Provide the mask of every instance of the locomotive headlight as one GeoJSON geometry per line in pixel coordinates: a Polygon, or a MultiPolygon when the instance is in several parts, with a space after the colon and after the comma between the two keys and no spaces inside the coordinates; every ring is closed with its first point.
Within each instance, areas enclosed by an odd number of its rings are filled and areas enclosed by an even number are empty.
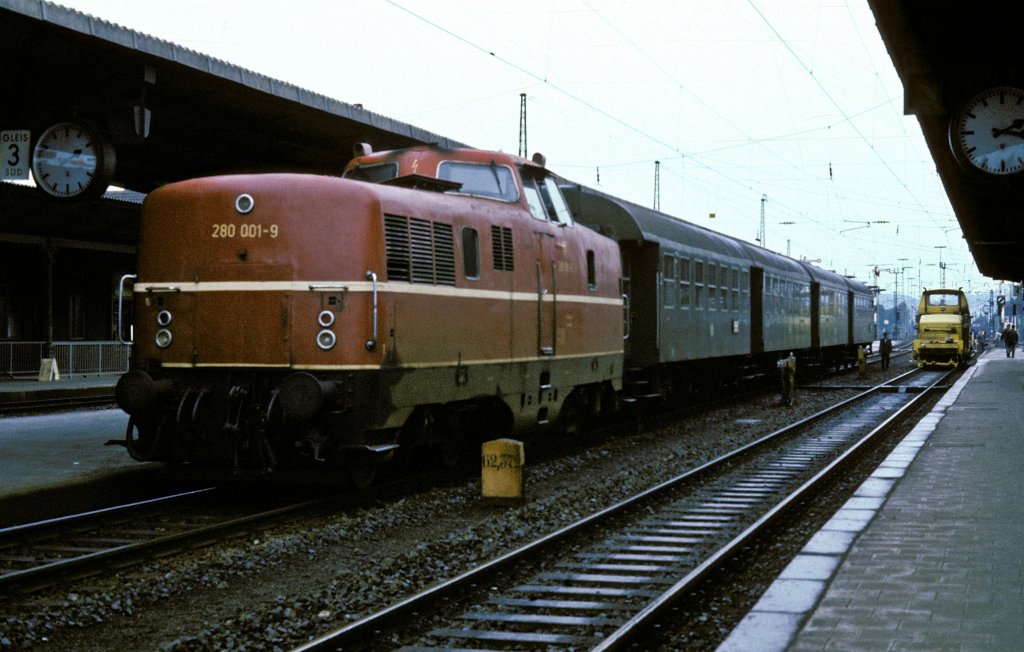
{"type": "Polygon", "coordinates": [[[156,321],[159,326],[164,327],[168,326],[172,322],[173,318],[172,313],[168,310],[164,309],[159,312],[156,317],[156,321]]]}
{"type": "Polygon", "coordinates": [[[173,336],[170,330],[164,328],[157,331],[155,338],[155,342],[158,347],[162,349],[169,347],[173,340],[173,336]]]}
{"type": "Polygon", "coordinates": [[[318,315],[318,323],[321,327],[326,329],[333,325],[335,318],[333,311],[327,310],[322,310],[318,315]]]}
{"type": "Polygon", "coordinates": [[[326,351],[332,349],[336,342],[336,336],[332,331],[324,329],[319,332],[316,339],[317,340],[317,344],[321,349],[326,351]]]}
{"type": "Polygon", "coordinates": [[[254,198],[248,194],[240,194],[235,201],[235,208],[238,213],[243,214],[248,214],[254,209],[254,198]]]}

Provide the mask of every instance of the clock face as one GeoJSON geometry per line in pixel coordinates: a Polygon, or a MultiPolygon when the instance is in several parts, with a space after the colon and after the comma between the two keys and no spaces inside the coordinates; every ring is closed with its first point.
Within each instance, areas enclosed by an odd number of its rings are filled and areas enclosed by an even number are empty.
{"type": "Polygon", "coordinates": [[[996,175],[1010,175],[1024,171],[1024,90],[1011,87],[998,87],[984,91],[972,98],[951,124],[950,141],[954,151],[962,162],[985,173],[996,175]]]}
{"type": "Polygon", "coordinates": [[[62,199],[75,199],[98,196],[107,188],[114,161],[112,149],[97,131],[84,124],[76,122],[61,122],[50,127],[41,134],[34,147],[31,167],[37,186],[50,196],[62,199]]]}

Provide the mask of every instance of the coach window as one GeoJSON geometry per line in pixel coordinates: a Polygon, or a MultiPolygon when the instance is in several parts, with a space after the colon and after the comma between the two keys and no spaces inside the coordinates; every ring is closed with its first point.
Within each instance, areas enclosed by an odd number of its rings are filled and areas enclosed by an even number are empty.
{"type": "Polygon", "coordinates": [[[588,289],[593,291],[597,289],[595,255],[593,250],[587,250],[586,254],[587,268],[587,275],[588,289]]]}
{"type": "Polygon", "coordinates": [[[717,292],[716,287],[718,283],[718,267],[712,263],[707,266],[707,277],[706,281],[707,291],[707,304],[709,310],[715,310],[717,307],[717,292]]]}
{"type": "Polygon", "coordinates": [[[679,291],[679,306],[682,308],[689,308],[690,302],[690,260],[683,258],[678,260],[679,270],[678,268],[679,291]]]}
{"type": "Polygon", "coordinates": [[[702,308],[702,301],[704,277],[704,264],[700,261],[695,261],[693,282],[694,292],[694,307],[698,309],[702,308]]]}
{"type": "Polygon", "coordinates": [[[729,290],[728,286],[729,280],[729,269],[722,266],[719,270],[719,309],[724,311],[728,309],[728,294],[729,290]]]}
{"type": "Polygon", "coordinates": [[[663,306],[666,308],[674,308],[676,304],[675,293],[676,284],[675,275],[675,258],[671,255],[663,255],[662,281],[663,287],[663,306]]]}
{"type": "Polygon", "coordinates": [[[479,235],[476,229],[467,227],[463,227],[462,232],[462,243],[464,274],[467,279],[480,279],[480,260],[479,235]]]}
{"type": "Polygon", "coordinates": [[[740,288],[742,299],[742,304],[745,311],[750,305],[749,289],[750,284],[749,277],[749,271],[743,271],[740,276],[740,288]]]}
{"type": "Polygon", "coordinates": [[[731,287],[731,295],[732,299],[731,308],[734,311],[739,311],[739,293],[740,289],[739,280],[739,269],[731,269],[731,276],[732,280],[731,287]]]}

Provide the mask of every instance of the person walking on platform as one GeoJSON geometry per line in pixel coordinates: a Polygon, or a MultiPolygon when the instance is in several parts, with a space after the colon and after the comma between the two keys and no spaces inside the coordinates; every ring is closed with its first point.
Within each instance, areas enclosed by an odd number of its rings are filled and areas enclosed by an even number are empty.
{"type": "Polygon", "coordinates": [[[1006,354],[1008,358],[1015,358],[1015,350],[1018,340],[1018,334],[1013,324],[1009,324],[1003,334],[1003,338],[1006,349],[1006,354]]]}
{"type": "Polygon", "coordinates": [[[892,342],[889,338],[887,332],[883,332],[882,338],[880,342],[881,368],[884,372],[889,368],[890,358],[892,350],[892,342]]]}

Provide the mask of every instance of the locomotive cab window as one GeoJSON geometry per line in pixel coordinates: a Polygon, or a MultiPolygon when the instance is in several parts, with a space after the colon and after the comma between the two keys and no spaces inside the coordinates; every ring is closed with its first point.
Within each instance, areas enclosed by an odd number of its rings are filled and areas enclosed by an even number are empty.
{"type": "Polygon", "coordinates": [[[553,222],[566,226],[572,224],[571,213],[565,200],[563,195],[554,178],[547,176],[540,182],[540,191],[550,218],[553,222]]]}
{"type": "Polygon", "coordinates": [[[959,306],[959,296],[955,293],[931,293],[927,295],[927,306],[945,306],[947,305],[954,306],[959,306]]]}
{"type": "Polygon", "coordinates": [[[359,165],[344,172],[343,177],[349,179],[378,183],[394,178],[398,175],[399,167],[397,162],[390,162],[366,165],[359,165]]]}
{"type": "Polygon", "coordinates": [[[572,225],[571,212],[554,178],[550,177],[538,177],[532,174],[528,170],[521,168],[523,190],[531,215],[536,219],[548,221],[564,226],[572,225]]]}
{"type": "Polygon", "coordinates": [[[523,192],[527,202],[530,213],[535,219],[547,221],[548,217],[540,191],[539,187],[534,179],[523,177],[523,192]]]}
{"type": "Polygon", "coordinates": [[[587,250],[586,254],[587,272],[587,277],[588,289],[592,291],[597,290],[596,273],[595,254],[593,250],[587,250]]]}
{"type": "Polygon", "coordinates": [[[494,163],[488,164],[481,164],[456,161],[442,161],[438,167],[438,178],[459,183],[461,187],[457,190],[448,191],[453,194],[462,194],[489,198],[507,202],[516,202],[519,198],[519,193],[513,172],[509,167],[494,163]]]}

